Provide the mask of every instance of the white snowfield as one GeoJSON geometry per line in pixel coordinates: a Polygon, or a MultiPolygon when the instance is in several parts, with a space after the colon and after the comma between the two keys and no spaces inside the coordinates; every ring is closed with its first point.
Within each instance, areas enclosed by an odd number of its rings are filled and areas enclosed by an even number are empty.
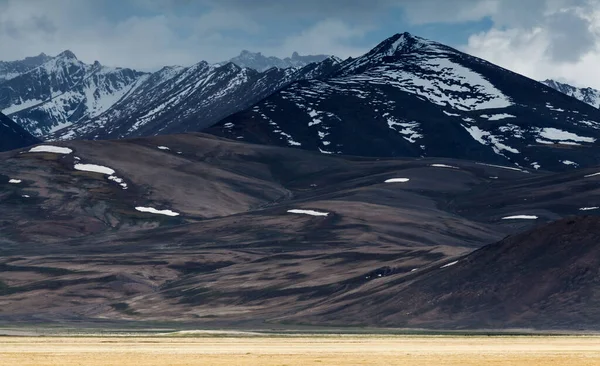
{"type": "Polygon", "coordinates": [[[115,172],[113,169],[103,166],[92,164],[75,164],[74,169],[81,171],[92,172],[109,175],[113,175],[115,172]]]}
{"type": "Polygon", "coordinates": [[[329,213],[316,211],[314,210],[293,209],[292,209],[287,211],[289,213],[300,214],[304,214],[314,216],[328,216],[329,213]]]}
{"type": "Polygon", "coordinates": [[[586,178],[598,176],[600,176],[600,172],[598,173],[596,173],[585,175],[586,178]]]}
{"type": "Polygon", "coordinates": [[[507,145],[503,143],[503,137],[494,135],[487,131],[482,130],[477,126],[468,126],[462,125],[469,133],[473,139],[483,145],[489,146],[493,149],[496,154],[504,156],[501,151],[507,151],[514,154],[520,154],[520,151],[507,145]]]}
{"type": "Polygon", "coordinates": [[[393,178],[385,181],[385,183],[404,183],[409,181],[411,179],[407,178],[393,178]]]}
{"type": "Polygon", "coordinates": [[[502,220],[520,220],[518,219],[527,220],[533,220],[538,219],[538,216],[532,215],[517,215],[513,216],[503,217],[502,220]]]}
{"type": "Polygon", "coordinates": [[[596,210],[600,209],[600,207],[585,207],[578,209],[581,211],[587,211],[596,210]]]}
{"type": "Polygon", "coordinates": [[[454,169],[458,169],[460,168],[444,164],[433,164],[429,165],[432,167],[449,168],[454,169]]]}
{"type": "Polygon", "coordinates": [[[33,99],[29,99],[31,100],[25,100],[24,102],[23,100],[21,104],[14,104],[3,110],[2,111],[3,114],[7,115],[15,113],[20,111],[40,104],[43,103],[43,100],[33,99]]]}
{"type": "Polygon", "coordinates": [[[158,210],[154,208],[150,207],[143,207],[139,206],[135,208],[135,209],[140,212],[156,214],[168,216],[172,217],[179,216],[180,214],[171,210],[158,210]]]}
{"type": "Polygon", "coordinates": [[[454,265],[458,263],[458,260],[447,264],[440,267],[440,269],[442,268],[446,268],[454,265]]]}
{"type": "Polygon", "coordinates": [[[9,182],[11,184],[20,184],[22,181],[23,180],[15,179],[10,179],[9,182]]]}
{"type": "Polygon", "coordinates": [[[157,146],[158,149],[163,150],[170,150],[170,148],[166,146],[157,146]]]}
{"type": "Polygon", "coordinates": [[[29,150],[30,153],[46,153],[65,154],[69,154],[73,152],[72,149],[66,147],[62,147],[49,145],[40,145],[34,147],[29,150]]]}
{"type": "Polygon", "coordinates": [[[488,115],[481,115],[482,118],[485,118],[491,121],[495,121],[508,118],[516,118],[516,116],[510,114],[504,113],[500,113],[502,114],[488,115]]]}
{"type": "Polygon", "coordinates": [[[115,182],[119,184],[123,189],[124,190],[128,189],[128,185],[127,184],[122,178],[112,175],[108,177],[108,179],[115,182]]]}
{"type": "Polygon", "coordinates": [[[539,136],[548,140],[561,142],[566,141],[593,143],[596,141],[596,138],[579,136],[573,133],[554,128],[544,128],[540,129],[537,129],[539,136]]]}

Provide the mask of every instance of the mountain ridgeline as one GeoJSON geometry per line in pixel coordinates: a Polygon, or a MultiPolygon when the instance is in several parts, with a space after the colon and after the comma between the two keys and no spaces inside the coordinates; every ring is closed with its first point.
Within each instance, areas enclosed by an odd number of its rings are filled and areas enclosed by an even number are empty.
{"type": "Polygon", "coordinates": [[[566,94],[567,87],[540,83],[444,45],[405,33],[386,39],[363,56],[342,60],[333,56],[317,60],[293,55],[284,68],[270,65],[279,61],[248,53],[240,55],[262,71],[228,62],[165,67],[153,73],[83,63],[71,52],[1,64],[0,101],[8,117],[0,113],[0,151],[0,175],[0,326],[55,324],[123,329],[128,326],[210,329],[290,329],[294,327],[372,327],[459,330],[530,329],[547,331],[600,330],[600,253],[598,243],[600,239],[600,109],[566,94]],[[22,127],[50,141],[42,143],[22,127]]]}
{"type": "Polygon", "coordinates": [[[232,63],[221,65],[211,65],[205,62],[201,62],[188,68],[175,67],[165,68],[150,76],[105,112],[83,123],[74,124],[49,136],[54,139],[111,139],[199,131],[216,123],[234,112],[241,111],[289,84],[298,80],[319,78],[330,73],[339,61],[335,58],[329,58],[323,62],[309,64],[305,67],[283,69],[273,68],[261,73],[252,69],[242,68],[232,63]]]}
{"type": "Polygon", "coordinates": [[[507,164],[521,168],[557,171],[600,165],[599,135],[600,129],[600,110],[540,83],[444,45],[404,33],[389,38],[361,57],[344,61],[327,78],[295,82],[244,111],[233,115],[205,131],[224,137],[251,142],[301,148],[325,153],[379,157],[444,157],[477,160],[493,164],[507,164]]]}
{"type": "Polygon", "coordinates": [[[573,97],[596,108],[600,108],[600,90],[588,87],[583,88],[577,87],[564,83],[553,80],[548,79],[541,82],[542,83],[559,91],[565,94],[573,97]]]}
{"type": "Polygon", "coordinates": [[[318,63],[328,58],[330,56],[324,55],[314,55],[300,56],[297,52],[293,52],[292,56],[282,59],[272,56],[265,56],[259,52],[255,53],[245,50],[243,50],[239,55],[229,60],[231,62],[243,68],[250,68],[258,71],[263,72],[271,68],[291,68],[304,67],[311,63],[318,63]]]}
{"type": "Polygon", "coordinates": [[[229,62],[214,64],[202,62],[189,67],[169,66],[151,74],[128,69],[109,68],[97,63],[86,65],[68,51],[48,60],[41,56],[36,60],[45,62],[33,69],[0,83],[0,107],[7,115],[36,136],[51,140],[92,139],[116,139],[198,131],[249,142],[306,149],[323,153],[380,157],[443,157],[476,160],[492,164],[506,164],[522,169],[560,171],[600,164],[599,136],[600,126],[600,110],[593,107],[592,94],[587,93],[588,99],[556,83],[540,83],[444,45],[403,32],[386,39],[363,56],[342,60],[333,56],[293,56],[283,60],[245,51],[229,62]]]}

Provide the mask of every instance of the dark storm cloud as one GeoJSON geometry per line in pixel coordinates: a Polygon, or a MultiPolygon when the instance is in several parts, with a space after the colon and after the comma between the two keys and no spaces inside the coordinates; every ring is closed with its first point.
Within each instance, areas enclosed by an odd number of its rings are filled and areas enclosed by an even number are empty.
{"type": "Polygon", "coordinates": [[[57,27],[52,20],[45,16],[32,16],[24,21],[15,21],[10,19],[0,22],[0,35],[4,35],[16,39],[20,39],[27,35],[34,33],[46,36],[52,35],[57,31],[57,27]]]}
{"type": "MultiPolygon", "coordinates": [[[[345,21],[358,22],[374,20],[374,17],[383,15],[388,9],[401,7],[406,1],[396,0],[281,0],[277,1],[269,0],[201,0],[201,2],[207,6],[214,8],[227,9],[245,14],[256,19],[267,19],[272,17],[289,18],[301,18],[322,19],[333,18],[345,21]]],[[[194,3],[190,0],[171,0],[170,3],[175,6],[187,3],[194,3]]]]}
{"type": "Polygon", "coordinates": [[[594,49],[596,45],[597,37],[591,29],[589,20],[583,18],[573,11],[565,11],[554,14],[548,18],[547,26],[550,31],[550,45],[546,53],[555,61],[560,62],[576,62],[583,56],[594,49]]]}

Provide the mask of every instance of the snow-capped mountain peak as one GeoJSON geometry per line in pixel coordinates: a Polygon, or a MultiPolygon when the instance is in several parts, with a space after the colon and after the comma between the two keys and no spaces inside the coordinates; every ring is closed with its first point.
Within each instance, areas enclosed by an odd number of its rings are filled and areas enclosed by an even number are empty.
{"type": "Polygon", "coordinates": [[[385,40],[363,56],[344,61],[325,78],[297,82],[261,101],[246,111],[230,116],[207,132],[238,140],[303,148],[330,154],[374,156],[439,156],[474,159],[489,163],[553,170],[563,170],[575,167],[596,165],[600,156],[590,153],[596,150],[600,128],[600,112],[574,99],[567,97],[532,80],[442,44],[401,32],[385,40]]]}
{"type": "Polygon", "coordinates": [[[54,57],[50,58],[40,65],[0,84],[0,110],[36,136],[42,136],[48,133],[85,119],[93,117],[105,111],[134,87],[139,79],[145,75],[134,70],[108,67],[104,67],[98,62],[90,65],[78,60],[73,52],[67,50],[54,57]]]}
{"type": "Polygon", "coordinates": [[[551,79],[548,79],[540,82],[548,86],[565,94],[575,98],[596,108],[600,108],[600,90],[589,87],[582,88],[573,86],[566,83],[562,83],[551,79]]]}
{"type": "Polygon", "coordinates": [[[239,66],[253,69],[262,72],[275,67],[280,69],[304,67],[311,63],[320,62],[329,57],[326,55],[312,55],[302,56],[297,53],[299,52],[293,52],[292,56],[282,59],[272,56],[265,56],[260,52],[251,52],[247,50],[243,50],[239,55],[229,60],[231,62],[239,66]]]}
{"type": "Polygon", "coordinates": [[[63,59],[72,59],[77,60],[77,58],[76,56],[73,52],[69,50],[65,50],[56,56],[56,58],[63,59]]]}
{"type": "MultiPolygon", "coordinates": [[[[303,67],[271,67],[261,72],[255,69],[230,62],[226,62],[212,65],[202,61],[188,68],[174,67],[165,68],[151,75],[134,90],[104,113],[83,123],[67,127],[50,135],[51,139],[71,139],[75,138],[92,139],[119,138],[190,131],[198,131],[215,123],[231,114],[244,109],[294,81],[325,77],[335,70],[340,60],[333,57],[325,57],[324,62],[310,63],[303,67]]],[[[249,52],[244,52],[248,59],[257,55],[249,52]]]]}
{"type": "Polygon", "coordinates": [[[35,68],[52,59],[53,58],[43,53],[42,53],[37,56],[27,57],[23,60],[9,61],[0,61],[0,84],[4,81],[9,80],[18,76],[30,70],[35,68]]]}
{"type": "Polygon", "coordinates": [[[456,53],[452,48],[443,45],[411,34],[407,32],[396,34],[380,43],[367,53],[344,64],[339,74],[360,73],[372,66],[381,65],[381,63],[397,61],[410,55],[421,54],[437,54],[442,55],[456,53]]]}
{"type": "Polygon", "coordinates": [[[373,53],[379,53],[388,56],[397,55],[435,47],[436,43],[432,41],[413,35],[407,32],[395,34],[395,35],[380,43],[380,45],[373,49],[373,53]]]}

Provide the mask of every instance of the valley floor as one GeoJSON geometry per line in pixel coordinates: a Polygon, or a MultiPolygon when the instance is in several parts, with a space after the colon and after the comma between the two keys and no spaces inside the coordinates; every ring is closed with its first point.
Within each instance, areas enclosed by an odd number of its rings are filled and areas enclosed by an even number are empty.
{"type": "Polygon", "coordinates": [[[40,366],[105,365],[168,365],[172,366],[195,365],[262,365],[266,366],[285,365],[291,366],[300,365],[462,365],[576,365],[580,366],[600,364],[600,337],[582,336],[562,337],[533,336],[493,337],[471,336],[371,336],[367,335],[311,336],[254,336],[246,335],[219,337],[213,336],[153,337],[3,337],[0,342],[0,365],[40,366]]]}

